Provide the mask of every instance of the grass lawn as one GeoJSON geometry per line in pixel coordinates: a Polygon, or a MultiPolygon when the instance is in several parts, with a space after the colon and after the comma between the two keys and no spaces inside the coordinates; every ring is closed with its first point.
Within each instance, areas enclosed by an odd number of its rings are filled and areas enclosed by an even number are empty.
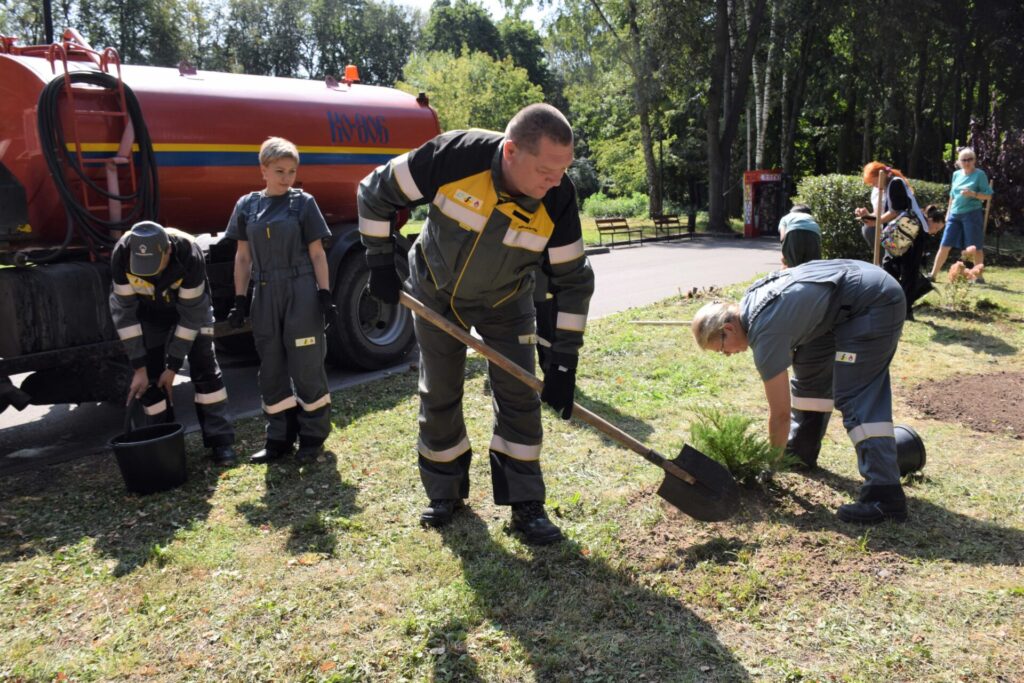
{"type": "MultiPolygon", "coordinates": [[[[240,465],[224,472],[206,465],[198,438],[189,437],[189,482],[180,490],[143,498],[126,495],[112,457],[97,457],[0,480],[0,680],[58,681],[1020,681],[1024,670],[1024,442],[1010,434],[981,433],[923,417],[907,406],[918,382],[967,374],[1024,371],[1024,271],[992,268],[970,294],[973,311],[956,316],[932,305],[907,324],[893,370],[896,419],[917,429],[928,447],[928,467],[908,486],[911,520],[865,530],[839,523],[831,513],[859,484],[854,454],[837,416],[826,436],[820,475],[780,474],[768,490],[745,489],[741,512],[727,523],[701,524],[670,509],[654,494],[660,471],[587,428],[546,416],[545,464],[550,509],[571,540],[556,547],[532,549],[507,533],[507,511],[492,505],[486,458],[476,458],[469,510],[444,532],[420,529],[415,522],[423,497],[413,456],[417,419],[416,376],[410,372],[334,396],[330,455],[307,467],[240,465]]],[[[688,319],[701,302],[679,298],[591,323],[580,369],[579,401],[666,455],[674,455],[686,439],[695,406],[708,405],[764,417],[764,399],[749,354],[728,357],[696,351],[686,328],[631,325],[632,319],[688,319]]],[[[483,361],[471,357],[465,407],[471,440],[484,452],[492,421],[483,361]]],[[[241,449],[253,451],[261,441],[261,420],[240,422],[241,449]]]]}

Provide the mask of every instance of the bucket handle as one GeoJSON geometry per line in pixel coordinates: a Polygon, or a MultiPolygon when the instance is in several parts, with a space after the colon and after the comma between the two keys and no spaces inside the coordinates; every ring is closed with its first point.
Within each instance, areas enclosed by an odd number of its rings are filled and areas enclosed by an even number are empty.
{"type": "MultiPolygon", "coordinates": [[[[130,400],[127,408],[125,412],[123,431],[126,434],[135,429],[133,417],[137,416],[140,423],[144,418],[144,415],[142,403],[138,398],[133,396],[130,400]]],[[[166,398],[166,392],[161,392],[165,394],[165,400],[167,400],[167,411],[166,409],[167,418],[166,422],[173,423],[175,420],[175,416],[173,404],[166,398]]]]}

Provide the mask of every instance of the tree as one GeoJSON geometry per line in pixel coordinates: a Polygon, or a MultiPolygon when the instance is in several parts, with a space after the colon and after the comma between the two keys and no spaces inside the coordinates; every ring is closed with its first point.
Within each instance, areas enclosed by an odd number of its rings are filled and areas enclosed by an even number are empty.
{"type": "Polygon", "coordinates": [[[543,101],[543,93],[540,87],[531,83],[525,70],[516,66],[507,58],[499,62],[483,52],[466,52],[458,56],[445,52],[433,52],[412,55],[404,71],[404,80],[396,83],[396,87],[410,93],[426,92],[438,114],[441,128],[447,130],[475,127],[501,131],[516,112],[526,105],[543,101]]]}
{"type": "Polygon", "coordinates": [[[711,59],[710,82],[707,95],[706,126],[709,171],[708,192],[709,230],[725,232],[729,231],[724,198],[729,178],[732,149],[749,84],[753,54],[764,13],[765,0],[752,0],[744,37],[737,32],[738,10],[733,0],[715,0],[713,44],[711,59]]]}
{"type": "Polygon", "coordinates": [[[541,37],[532,23],[508,16],[498,22],[497,27],[500,37],[502,49],[502,56],[508,56],[518,66],[526,70],[531,82],[541,86],[548,98],[557,95],[557,84],[549,68],[541,37]]]}
{"type": "Polygon", "coordinates": [[[442,51],[458,54],[467,49],[472,52],[482,52],[498,59],[504,56],[501,37],[489,14],[482,6],[466,0],[455,0],[454,5],[448,0],[436,0],[432,6],[428,20],[420,38],[419,49],[424,52],[442,51]]]}

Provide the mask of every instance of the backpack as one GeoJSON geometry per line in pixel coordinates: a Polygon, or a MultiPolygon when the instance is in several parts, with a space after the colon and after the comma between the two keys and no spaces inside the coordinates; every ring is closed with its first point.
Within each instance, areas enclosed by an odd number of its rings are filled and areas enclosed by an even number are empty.
{"type": "Polygon", "coordinates": [[[915,216],[909,212],[902,212],[892,221],[883,227],[881,237],[881,245],[890,256],[897,257],[904,255],[912,246],[915,240],[920,233],[921,227],[915,216]]]}

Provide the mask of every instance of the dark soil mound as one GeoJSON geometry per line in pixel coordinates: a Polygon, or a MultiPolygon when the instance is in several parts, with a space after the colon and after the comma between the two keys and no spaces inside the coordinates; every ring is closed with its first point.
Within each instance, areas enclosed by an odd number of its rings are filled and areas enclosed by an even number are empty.
{"type": "Polygon", "coordinates": [[[1024,373],[1001,372],[993,374],[968,376],[924,383],[915,388],[907,402],[929,418],[946,421],[960,422],[978,431],[1009,434],[1018,439],[1024,438],[1024,373]]]}

